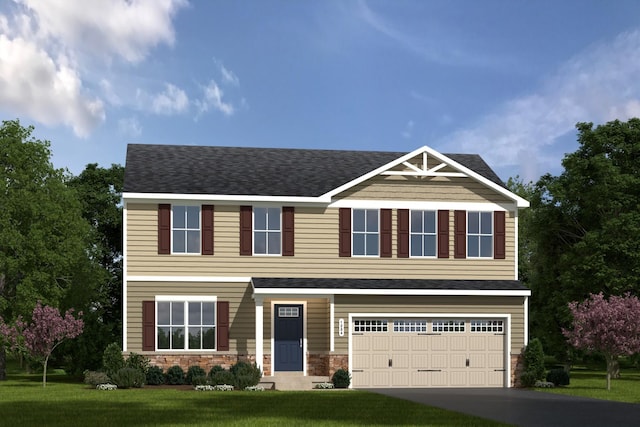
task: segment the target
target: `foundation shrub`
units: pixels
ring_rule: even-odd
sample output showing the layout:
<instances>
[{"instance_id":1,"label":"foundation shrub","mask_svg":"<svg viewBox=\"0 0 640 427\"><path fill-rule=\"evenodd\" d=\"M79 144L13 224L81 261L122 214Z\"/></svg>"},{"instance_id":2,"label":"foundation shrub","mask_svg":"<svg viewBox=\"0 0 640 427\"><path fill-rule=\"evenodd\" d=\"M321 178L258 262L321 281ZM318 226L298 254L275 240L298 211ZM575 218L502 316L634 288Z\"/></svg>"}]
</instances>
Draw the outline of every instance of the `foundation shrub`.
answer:
<instances>
[{"instance_id":1,"label":"foundation shrub","mask_svg":"<svg viewBox=\"0 0 640 427\"><path fill-rule=\"evenodd\" d=\"M349 372L343 368L336 370L332 378L332 382L335 388L348 388L350 384L351 378Z\"/></svg>"},{"instance_id":2,"label":"foundation shrub","mask_svg":"<svg viewBox=\"0 0 640 427\"><path fill-rule=\"evenodd\" d=\"M230 371L225 369L219 365L215 365L210 371L208 376L208 380L211 385L233 385L235 382L235 377Z\"/></svg>"},{"instance_id":3,"label":"foundation shrub","mask_svg":"<svg viewBox=\"0 0 640 427\"><path fill-rule=\"evenodd\" d=\"M187 384L196 385L200 385L205 383L195 384L193 381L195 377L204 377L206 381L206 372L199 366L190 366L187 371L185 382Z\"/></svg>"},{"instance_id":4,"label":"foundation shrub","mask_svg":"<svg viewBox=\"0 0 640 427\"><path fill-rule=\"evenodd\" d=\"M235 380L234 385L236 389L243 390L247 387L255 386L259 383L262 373L255 363L251 364L246 362L239 361L231 367L230 371Z\"/></svg>"},{"instance_id":5,"label":"foundation shrub","mask_svg":"<svg viewBox=\"0 0 640 427\"><path fill-rule=\"evenodd\" d=\"M567 371L562 368L554 368L549 371L546 376L546 381L552 383L556 386L562 386L569 385L570 381L570 377Z\"/></svg>"},{"instance_id":6,"label":"foundation shrub","mask_svg":"<svg viewBox=\"0 0 640 427\"><path fill-rule=\"evenodd\" d=\"M180 385L184 384L185 376L183 369L178 365L174 365L167 369L164 375L165 379L165 383L171 385Z\"/></svg>"},{"instance_id":7,"label":"foundation shrub","mask_svg":"<svg viewBox=\"0 0 640 427\"><path fill-rule=\"evenodd\" d=\"M129 367L124 367L119 370L113 375L111 376L112 382L116 384L119 388L123 389L132 388L140 388L144 386L146 378L143 372L138 369Z\"/></svg>"},{"instance_id":8,"label":"foundation shrub","mask_svg":"<svg viewBox=\"0 0 640 427\"><path fill-rule=\"evenodd\" d=\"M157 366L150 366L147 371L146 376L146 384L151 385L163 385L165 380L162 368Z\"/></svg>"},{"instance_id":9,"label":"foundation shrub","mask_svg":"<svg viewBox=\"0 0 640 427\"><path fill-rule=\"evenodd\" d=\"M116 374L121 368L125 367L125 362L120 345L114 342L108 345L105 349L103 353L103 371L109 376Z\"/></svg>"},{"instance_id":10,"label":"foundation shrub","mask_svg":"<svg viewBox=\"0 0 640 427\"><path fill-rule=\"evenodd\" d=\"M84 383L90 385L94 387L100 384L105 384L110 382L110 378L106 373L97 371L93 371L85 370L84 373Z\"/></svg>"}]
</instances>

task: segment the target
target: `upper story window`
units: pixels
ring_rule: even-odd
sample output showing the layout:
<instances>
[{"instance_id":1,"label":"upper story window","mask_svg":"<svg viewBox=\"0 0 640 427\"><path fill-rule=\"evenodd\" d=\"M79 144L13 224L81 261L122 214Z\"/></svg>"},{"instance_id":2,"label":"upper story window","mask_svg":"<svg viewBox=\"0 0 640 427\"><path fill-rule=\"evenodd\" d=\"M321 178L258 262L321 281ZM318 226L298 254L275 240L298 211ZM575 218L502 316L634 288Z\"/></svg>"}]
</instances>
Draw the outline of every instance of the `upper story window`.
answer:
<instances>
[{"instance_id":1,"label":"upper story window","mask_svg":"<svg viewBox=\"0 0 640 427\"><path fill-rule=\"evenodd\" d=\"M412 210L410 218L410 256L415 257L435 257L437 249L437 239L436 216L436 212L432 211Z\"/></svg>"},{"instance_id":2,"label":"upper story window","mask_svg":"<svg viewBox=\"0 0 640 427\"><path fill-rule=\"evenodd\" d=\"M281 212L280 208L253 207L253 253L265 255L281 255L282 236L281 223Z\"/></svg>"},{"instance_id":3,"label":"upper story window","mask_svg":"<svg viewBox=\"0 0 640 427\"><path fill-rule=\"evenodd\" d=\"M352 252L354 256L379 256L380 241L379 211L375 209L354 209L353 213L352 230L353 248Z\"/></svg>"},{"instance_id":4,"label":"upper story window","mask_svg":"<svg viewBox=\"0 0 640 427\"><path fill-rule=\"evenodd\" d=\"M215 341L216 335L215 330L216 326L215 321L215 301L158 301L157 306L157 348L169 350L215 350Z\"/></svg>"},{"instance_id":5,"label":"upper story window","mask_svg":"<svg viewBox=\"0 0 640 427\"><path fill-rule=\"evenodd\" d=\"M200 254L200 206L187 206L173 205L172 210L172 252L177 253Z\"/></svg>"},{"instance_id":6,"label":"upper story window","mask_svg":"<svg viewBox=\"0 0 640 427\"><path fill-rule=\"evenodd\" d=\"M468 212L467 227L467 253L468 257L493 258L493 224L491 212Z\"/></svg>"}]
</instances>

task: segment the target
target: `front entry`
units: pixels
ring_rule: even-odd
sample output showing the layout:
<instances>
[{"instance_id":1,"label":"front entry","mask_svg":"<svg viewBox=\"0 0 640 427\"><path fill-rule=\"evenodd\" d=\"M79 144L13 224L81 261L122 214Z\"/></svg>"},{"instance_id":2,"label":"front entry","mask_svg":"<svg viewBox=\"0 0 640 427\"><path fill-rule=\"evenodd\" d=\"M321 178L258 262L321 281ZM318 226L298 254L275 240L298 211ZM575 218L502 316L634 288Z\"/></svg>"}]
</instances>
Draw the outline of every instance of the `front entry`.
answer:
<instances>
[{"instance_id":1,"label":"front entry","mask_svg":"<svg viewBox=\"0 0 640 427\"><path fill-rule=\"evenodd\" d=\"M303 371L303 306L295 304L275 304L274 329L275 352L274 363L275 371Z\"/></svg>"}]
</instances>

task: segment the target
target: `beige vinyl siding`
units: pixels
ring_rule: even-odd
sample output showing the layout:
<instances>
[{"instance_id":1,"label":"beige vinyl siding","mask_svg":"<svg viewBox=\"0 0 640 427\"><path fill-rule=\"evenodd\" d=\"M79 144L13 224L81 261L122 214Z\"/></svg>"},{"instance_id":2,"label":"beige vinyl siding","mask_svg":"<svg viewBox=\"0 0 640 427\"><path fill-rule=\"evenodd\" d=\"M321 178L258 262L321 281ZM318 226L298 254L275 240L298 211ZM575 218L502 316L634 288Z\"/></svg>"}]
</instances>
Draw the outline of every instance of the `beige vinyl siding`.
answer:
<instances>
[{"instance_id":1,"label":"beige vinyl siding","mask_svg":"<svg viewBox=\"0 0 640 427\"><path fill-rule=\"evenodd\" d=\"M386 313L391 314L402 313L423 314L452 313L477 314L511 314L511 353L519 354L524 344L524 297L483 297L479 296L465 297L441 296L367 296L351 295L347 296L335 295L335 314L335 353L348 353L348 336L349 314L366 313ZM344 319L345 325L345 334L342 338L337 334L339 319Z\"/></svg>"},{"instance_id":2,"label":"beige vinyl siding","mask_svg":"<svg viewBox=\"0 0 640 427\"><path fill-rule=\"evenodd\" d=\"M430 177L426 178L398 176L394 175L388 176L379 175L355 186L341 193L334 198L335 200L350 199L381 200L420 201L445 202L476 202L511 203L511 201L494 190L470 178L454 177Z\"/></svg>"},{"instance_id":3,"label":"beige vinyl siding","mask_svg":"<svg viewBox=\"0 0 640 427\"><path fill-rule=\"evenodd\" d=\"M127 351L142 352L142 301L154 301L156 296L163 295L186 296L216 296L218 301L229 301L230 341L230 351L245 354L251 352L255 353L255 305L252 297L252 289L250 284L237 283L151 282L133 282L129 281L127 292L127 319L128 323L127 332Z\"/></svg>"},{"instance_id":4,"label":"beige vinyl siding","mask_svg":"<svg viewBox=\"0 0 640 427\"><path fill-rule=\"evenodd\" d=\"M476 280L480 279L511 280L515 278L515 221L513 212L507 213L506 230L506 260L484 259L453 259L453 210L450 211L450 259L397 258L397 238L396 234L397 210L393 208L393 258L367 257L339 258L338 253L338 209L297 207L295 213L295 257L269 256L239 256L239 206L215 205L215 219L214 256L192 255L157 255L157 205L128 203L127 208L127 275L132 276L230 276L289 277L386 278L461 279Z\"/></svg>"}]
</instances>

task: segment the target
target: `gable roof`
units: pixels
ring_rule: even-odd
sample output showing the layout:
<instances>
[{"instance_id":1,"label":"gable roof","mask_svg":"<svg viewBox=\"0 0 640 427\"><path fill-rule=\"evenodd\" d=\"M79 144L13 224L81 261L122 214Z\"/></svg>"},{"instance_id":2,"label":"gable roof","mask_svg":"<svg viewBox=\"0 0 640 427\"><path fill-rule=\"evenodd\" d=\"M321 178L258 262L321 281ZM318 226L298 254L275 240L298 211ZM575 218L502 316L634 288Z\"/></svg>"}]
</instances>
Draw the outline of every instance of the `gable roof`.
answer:
<instances>
[{"instance_id":1,"label":"gable roof","mask_svg":"<svg viewBox=\"0 0 640 427\"><path fill-rule=\"evenodd\" d=\"M332 150L203 146L129 144L127 152L124 187L124 193L189 194L258 196L319 197L348 184L407 155L399 152ZM502 181L480 156L473 154L444 154L446 158L450 159L496 186L506 190Z\"/></svg>"}]
</instances>

